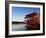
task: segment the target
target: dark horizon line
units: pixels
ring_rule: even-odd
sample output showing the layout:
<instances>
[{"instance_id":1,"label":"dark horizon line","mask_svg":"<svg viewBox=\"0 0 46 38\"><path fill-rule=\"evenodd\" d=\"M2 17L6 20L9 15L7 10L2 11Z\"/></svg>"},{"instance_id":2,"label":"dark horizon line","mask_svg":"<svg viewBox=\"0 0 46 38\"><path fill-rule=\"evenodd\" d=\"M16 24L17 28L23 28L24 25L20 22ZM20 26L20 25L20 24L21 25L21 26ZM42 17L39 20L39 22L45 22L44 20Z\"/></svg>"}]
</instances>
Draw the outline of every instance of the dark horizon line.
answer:
<instances>
[{"instance_id":1,"label":"dark horizon line","mask_svg":"<svg viewBox=\"0 0 46 38\"><path fill-rule=\"evenodd\" d=\"M25 22L12 22L12 24L16 24L23 23Z\"/></svg>"}]
</instances>

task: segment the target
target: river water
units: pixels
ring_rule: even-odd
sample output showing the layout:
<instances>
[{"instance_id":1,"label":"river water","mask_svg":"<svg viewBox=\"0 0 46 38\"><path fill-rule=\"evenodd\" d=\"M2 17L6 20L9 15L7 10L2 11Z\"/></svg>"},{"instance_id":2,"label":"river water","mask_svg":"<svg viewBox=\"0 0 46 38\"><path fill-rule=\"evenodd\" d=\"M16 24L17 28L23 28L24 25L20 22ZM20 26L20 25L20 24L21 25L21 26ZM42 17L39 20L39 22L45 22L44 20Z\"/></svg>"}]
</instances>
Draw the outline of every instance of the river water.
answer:
<instances>
[{"instance_id":1,"label":"river water","mask_svg":"<svg viewBox=\"0 0 46 38\"><path fill-rule=\"evenodd\" d=\"M12 31L26 31L26 29L25 24L13 24L12 27Z\"/></svg>"}]
</instances>

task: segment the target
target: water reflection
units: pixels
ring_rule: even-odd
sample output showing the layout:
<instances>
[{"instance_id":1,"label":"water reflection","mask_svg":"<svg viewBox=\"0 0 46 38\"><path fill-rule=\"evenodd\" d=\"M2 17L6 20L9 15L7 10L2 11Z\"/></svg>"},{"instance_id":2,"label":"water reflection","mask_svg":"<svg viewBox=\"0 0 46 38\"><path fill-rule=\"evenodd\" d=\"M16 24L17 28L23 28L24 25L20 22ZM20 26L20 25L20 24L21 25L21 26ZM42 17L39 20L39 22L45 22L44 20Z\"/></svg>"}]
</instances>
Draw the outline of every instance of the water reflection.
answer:
<instances>
[{"instance_id":1,"label":"water reflection","mask_svg":"<svg viewBox=\"0 0 46 38\"><path fill-rule=\"evenodd\" d=\"M19 24L13 24L12 27L12 31L25 31L26 29L25 24L21 24L23 23Z\"/></svg>"}]
</instances>

